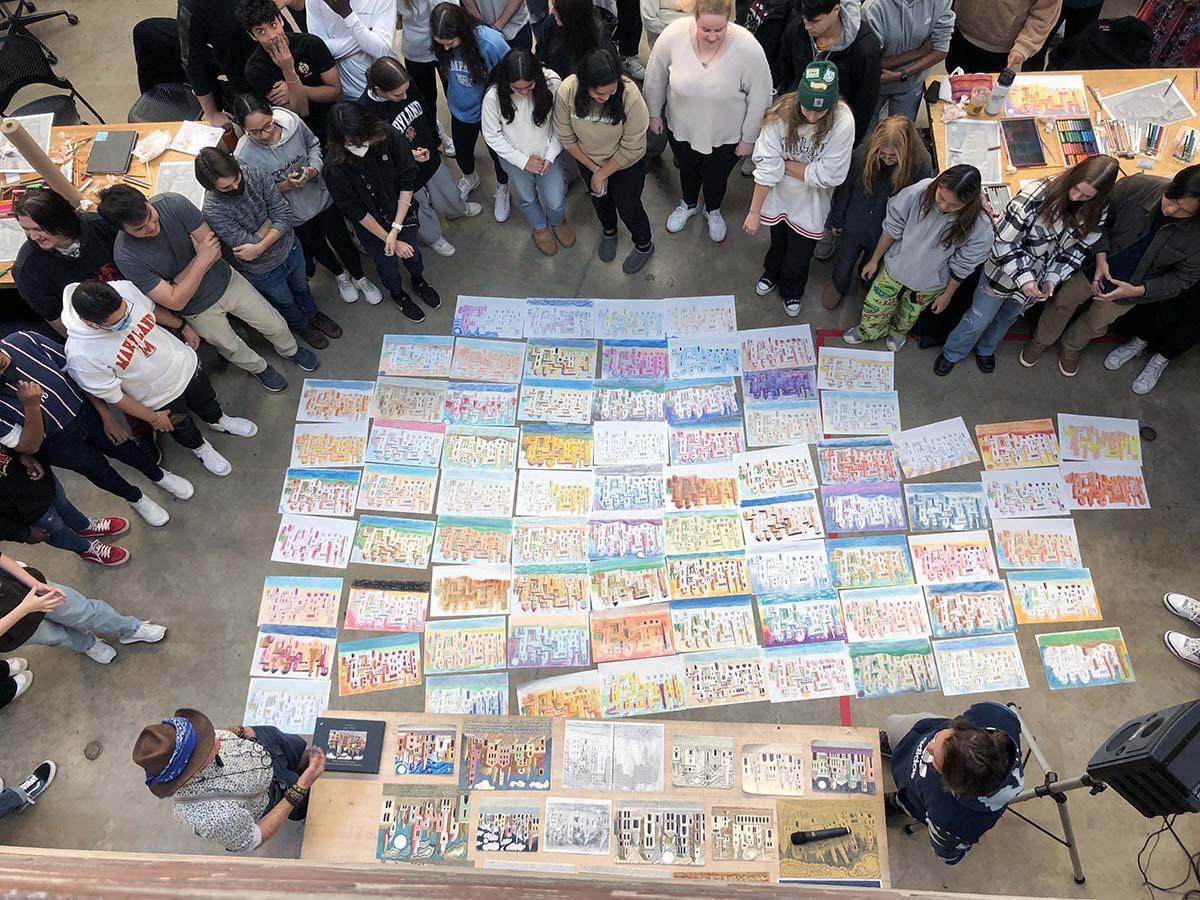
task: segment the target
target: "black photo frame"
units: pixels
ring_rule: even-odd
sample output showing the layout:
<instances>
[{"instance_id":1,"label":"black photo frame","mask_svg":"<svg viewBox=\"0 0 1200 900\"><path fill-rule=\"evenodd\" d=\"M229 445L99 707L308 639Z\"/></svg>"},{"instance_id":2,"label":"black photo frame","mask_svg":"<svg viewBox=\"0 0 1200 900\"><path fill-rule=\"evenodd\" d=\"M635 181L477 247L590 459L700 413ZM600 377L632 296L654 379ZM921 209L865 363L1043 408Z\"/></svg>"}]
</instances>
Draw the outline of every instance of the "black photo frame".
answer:
<instances>
[{"instance_id":1,"label":"black photo frame","mask_svg":"<svg viewBox=\"0 0 1200 900\"><path fill-rule=\"evenodd\" d=\"M314 731L312 745L326 751L326 771L362 774L377 774L379 770L386 722L382 721L318 717ZM361 739L361 748L356 747Z\"/></svg>"}]
</instances>

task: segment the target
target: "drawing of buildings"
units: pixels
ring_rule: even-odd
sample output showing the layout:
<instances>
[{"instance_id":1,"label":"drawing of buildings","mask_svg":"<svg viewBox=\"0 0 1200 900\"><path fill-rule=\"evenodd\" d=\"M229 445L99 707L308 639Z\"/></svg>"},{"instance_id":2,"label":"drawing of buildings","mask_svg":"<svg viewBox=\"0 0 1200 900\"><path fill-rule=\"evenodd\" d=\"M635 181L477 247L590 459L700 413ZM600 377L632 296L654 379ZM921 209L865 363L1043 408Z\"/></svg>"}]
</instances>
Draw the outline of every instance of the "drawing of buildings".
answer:
<instances>
[{"instance_id":1,"label":"drawing of buildings","mask_svg":"<svg viewBox=\"0 0 1200 900\"><path fill-rule=\"evenodd\" d=\"M252 675L277 675L316 678L329 678L332 659L332 645L330 639L270 632L262 632L256 650Z\"/></svg>"},{"instance_id":2,"label":"drawing of buildings","mask_svg":"<svg viewBox=\"0 0 1200 900\"><path fill-rule=\"evenodd\" d=\"M469 826L469 795L465 793L448 795L443 794L426 798L384 795L377 855L384 862L413 862L466 864L467 830Z\"/></svg>"},{"instance_id":3,"label":"drawing of buildings","mask_svg":"<svg viewBox=\"0 0 1200 900\"><path fill-rule=\"evenodd\" d=\"M341 477L328 477L294 474L286 477L284 489L285 504L289 512L300 513L316 513L331 511L346 514L353 512L356 492L356 479Z\"/></svg>"},{"instance_id":4,"label":"drawing of buildings","mask_svg":"<svg viewBox=\"0 0 1200 900\"><path fill-rule=\"evenodd\" d=\"M611 565L590 567L591 588L594 608L598 610L617 607L638 605L665 599L668 595L667 573L662 559L653 559L630 564L620 561Z\"/></svg>"},{"instance_id":5,"label":"drawing of buildings","mask_svg":"<svg viewBox=\"0 0 1200 900\"><path fill-rule=\"evenodd\" d=\"M673 786L686 787L731 789L733 785L733 738L677 735L673 742L671 761L671 782Z\"/></svg>"},{"instance_id":6,"label":"drawing of buildings","mask_svg":"<svg viewBox=\"0 0 1200 900\"><path fill-rule=\"evenodd\" d=\"M666 803L642 804L625 804L618 802L616 806L615 834L616 838L616 863L680 865L703 865L705 861L705 819L703 806L688 806Z\"/></svg>"},{"instance_id":7,"label":"drawing of buildings","mask_svg":"<svg viewBox=\"0 0 1200 900\"><path fill-rule=\"evenodd\" d=\"M303 408L300 414L306 418L316 420L353 420L366 418L371 398L370 391L347 390L340 387L314 387L310 384L303 392Z\"/></svg>"},{"instance_id":8,"label":"drawing of buildings","mask_svg":"<svg viewBox=\"0 0 1200 900\"><path fill-rule=\"evenodd\" d=\"M981 453L988 468L1004 469L1037 466L1056 465L1059 460L1059 446L1051 424L1047 419L1048 432L1005 432L989 434L982 433L983 425L977 430Z\"/></svg>"},{"instance_id":9,"label":"drawing of buildings","mask_svg":"<svg viewBox=\"0 0 1200 900\"><path fill-rule=\"evenodd\" d=\"M512 593L514 614L519 608L521 613L527 614L547 612L567 612L586 611L589 606L589 577L586 570L578 572L545 572L534 569L515 568L513 572Z\"/></svg>"},{"instance_id":10,"label":"drawing of buildings","mask_svg":"<svg viewBox=\"0 0 1200 900\"><path fill-rule=\"evenodd\" d=\"M776 834L773 811L769 809L746 807L713 806L712 811L712 861L748 861L773 859L776 849Z\"/></svg>"},{"instance_id":11,"label":"drawing of buildings","mask_svg":"<svg viewBox=\"0 0 1200 900\"><path fill-rule=\"evenodd\" d=\"M932 652L928 642L923 640L923 650L903 653L896 645L904 646L910 642L889 641L881 644L862 643L851 647L851 655L858 697L876 697L936 690L940 685Z\"/></svg>"},{"instance_id":12,"label":"drawing of buildings","mask_svg":"<svg viewBox=\"0 0 1200 900\"><path fill-rule=\"evenodd\" d=\"M453 773L456 747L456 732L453 727L439 728L434 727L406 729L401 725L397 735L397 745L394 763L395 775L445 775Z\"/></svg>"},{"instance_id":13,"label":"drawing of buildings","mask_svg":"<svg viewBox=\"0 0 1200 900\"><path fill-rule=\"evenodd\" d=\"M866 745L849 744L841 745L828 744L814 741L811 745L810 772L812 788L819 791L843 793L855 793L874 794L876 785L873 747Z\"/></svg>"},{"instance_id":14,"label":"drawing of buildings","mask_svg":"<svg viewBox=\"0 0 1200 900\"><path fill-rule=\"evenodd\" d=\"M911 484L905 487L911 528L915 531L958 531L986 529L989 521L986 500L982 492L957 492L948 490L928 491L916 491Z\"/></svg>"},{"instance_id":15,"label":"drawing of buildings","mask_svg":"<svg viewBox=\"0 0 1200 900\"><path fill-rule=\"evenodd\" d=\"M591 616L591 633L593 662L647 658L669 655L674 652L672 637L671 613L665 603L649 606L639 606L624 610L620 609L602 614L598 612Z\"/></svg>"},{"instance_id":16,"label":"drawing of buildings","mask_svg":"<svg viewBox=\"0 0 1200 900\"><path fill-rule=\"evenodd\" d=\"M554 624L549 621L540 624L537 620L523 622L511 621L508 633L508 662L510 668L551 667L568 667L588 665L590 647L586 616L581 616L578 624Z\"/></svg>"},{"instance_id":17,"label":"drawing of buildings","mask_svg":"<svg viewBox=\"0 0 1200 900\"><path fill-rule=\"evenodd\" d=\"M662 510L664 503L664 477L661 473L651 474L616 473L608 475L598 475L595 480L594 509L598 511L643 510Z\"/></svg>"},{"instance_id":18,"label":"drawing of buildings","mask_svg":"<svg viewBox=\"0 0 1200 900\"><path fill-rule=\"evenodd\" d=\"M449 467L458 467L472 469L509 469L514 467L516 462L517 444L516 438L505 435L495 435L451 428L445 437L444 464Z\"/></svg>"},{"instance_id":19,"label":"drawing of buildings","mask_svg":"<svg viewBox=\"0 0 1200 900\"><path fill-rule=\"evenodd\" d=\"M676 652L682 652L719 649L732 647L757 646L757 636L751 604L747 598L736 603L722 604L700 603L696 605L677 603L670 608Z\"/></svg>"},{"instance_id":20,"label":"drawing of buildings","mask_svg":"<svg viewBox=\"0 0 1200 900\"><path fill-rule=\"evenodd\" d=\"M343 650L339 655L339 694L344 695L414 685L421 682L421 663L419 642L416 635L410 635L413 639L412 643L404 646L381 647L358 651L346 652L343 644Z\"/></svg>"},{"instance_id":21,"label":"drawing of buildings","mask_svg":"<svg viewBox=\"0 0 1200 900\"><path fill-rule=\"evenodd\" d=\"M460 785L465 788L500 789L528 789L549 790L550 745L549 728L546 722L546 734L540 734L526 731L498 734L463 734L462 743Z\"/></svg>"},{"instance_id":22,"label":"drawing of buildings","mask_svg":"<svg viewBox=\"0 0 1200 900\"><path fill-rule=\"evenodd\" d=\"M350 435L342 435L314 432L302 432L295 436L296 459L302 466L323 465L359 465L362 461L366 437L360 434Z\"/></svg>"},{"instance_id":23,"label":"drawing of buildings","mask_svg":"<svg viewBox=\"0 0 1200 900\"><path fill-rule=\"evenodd\" d=\"M802 794L804 789L802 773L804 753L801 747L791 747L775 744L748 744L743 747L742 760L743 791L754 793L797 795Z\"/></svg>"},{"instance_id":24,"label":"drawing of buildings","mask_svg":"<svg viewBox=\"0 0 1200 900\"><path fill-rule=\"evenodd\" d=\"M818 452L824 484L836 484L860 482L897 482L900 477L894 449L890 443L885 446L818 446Z\"/></svg>"},{"instance_id":25,"label":"drawing of buildings","mask_svg":"<svg viewBox=\"0 0 1200 900\"><path fill-rule=\"evenodd\" d=\"M475 847L477 851L533 853L537 851L541 817L537 808L512 808L480 809L476 832Z\"/></svg>"},{"instance_id":26,"label":"drawing of buildings","mask_svg":"<svg viewBox=\"0 0 1200 900\"><path fill-rule=\"evenodd\" d=\"M925 590L935 636L944 637L1011 631L1017 628L1011 602L1001 582L985 582L977 585L963 584L928 586Z\"/></svg>"},{"instance_id":27,"label":"drawing of buildings","mask_svg":"<svg viewBox=\"0 0 1200 900\"><path fill-rule=\"evenodd\" d=\"M667 477L666 485L671 504L677 510L736 507L738 502L736 477L731 476L694 475L673 473Z\"/></svg>"},{"instance_id":28,"label":"drawing of buildings","mask_svg":"<svg viewBox=\"0 0 1200 900\"><path fill-rule=\"evenodd\" d=\"M1128 670L1126 655L1122 653L1122 648L1112 642L1102 641L1089 644L1077 643L1056 644L1042 647L1042 660L1052 678L1052 686L1085 686L1093 683L1108 684L1131 680L1131 674Z\"/></svg>"},{"instance_id":29,"label":"drawing of buildings","mask_svg":"<svg viewBox=\"0 0 1200 900\"><path fill-rule=\"evenodd\" d=\"M501 577L481 577L469 574L463 575L446 574L448 576L434 580L433 608L445 616L466 615L485 612L501 613L507 610L510 586L509 579Z\"/></svg>"}]
</instances>

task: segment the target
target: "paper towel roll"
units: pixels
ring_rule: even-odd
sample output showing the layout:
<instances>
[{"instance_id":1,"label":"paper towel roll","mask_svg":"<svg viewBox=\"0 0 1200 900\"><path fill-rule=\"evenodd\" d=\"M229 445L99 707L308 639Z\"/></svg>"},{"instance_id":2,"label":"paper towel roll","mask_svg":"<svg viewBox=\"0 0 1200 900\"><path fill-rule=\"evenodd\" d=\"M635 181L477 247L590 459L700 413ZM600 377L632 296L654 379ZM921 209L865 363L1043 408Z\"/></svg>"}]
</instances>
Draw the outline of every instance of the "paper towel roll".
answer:
<instances>
[{"instance_id":1,"label":"paper towel roll","mask_svg":"<svg viewBox=\"0 0 1200 900\"><path fill-rule=\"evenodd\" d=\"M78 207L84 199L82 194L62 173L59 168L28 133L20 122L11 117L0 122L0 132L46 182L53 189L70 202L73 206Z\"/></svg>"}]
</instances>

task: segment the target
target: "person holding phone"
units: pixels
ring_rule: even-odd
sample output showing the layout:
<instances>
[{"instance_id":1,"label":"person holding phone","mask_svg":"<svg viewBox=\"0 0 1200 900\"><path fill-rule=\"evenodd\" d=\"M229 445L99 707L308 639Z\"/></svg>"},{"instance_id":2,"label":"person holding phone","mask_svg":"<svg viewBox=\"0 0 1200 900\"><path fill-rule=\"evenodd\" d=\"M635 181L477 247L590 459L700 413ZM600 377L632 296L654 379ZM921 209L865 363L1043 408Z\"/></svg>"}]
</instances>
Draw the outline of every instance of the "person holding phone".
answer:
<instances>
[{"instance_id":1,"label":"person holding phone","mask_svg":"<svg viewBox=\"0 0 1200 900\"><path fill-rule=\"evenodd\" d=\"M1022 349L1019 360L1024 367L1033 367L1048 348L1058 343L1058 368L1066 378L1078 373L1080 354L1089 342L1104 335L1110 325L1136 305L1173 299L1192 287L1200 277L1200 164L1181 169L1171 179L1149 175L1135 175L1120 180L1110 194L1109 211L1100 239L1094 244L1094 270L1090 275L1080 271L1065 282L1045 308L1032 339ZM1090 299L1091 306L1072 323L1072 315Z\"/></svg>"},{"instance_id":2,"label":"person holding phone","mask_svg":"<svg viewBox=\"0 0 1200 900\"><path fill-rule=\"evenodd\" d=\"M576 161L602 228L597 254L602 262L614 261L618 244L618 216L630 232L634 246L621 264L623 272L631 275L640 271L654 252L651 227L642 200L645 178L645 157L649 116L646 104L634 81L624 73L615 54L598 48L585 56L576 73L563 79L556 97L553 116L555 131L564 148Z\"/></svg>"}]
</instances>

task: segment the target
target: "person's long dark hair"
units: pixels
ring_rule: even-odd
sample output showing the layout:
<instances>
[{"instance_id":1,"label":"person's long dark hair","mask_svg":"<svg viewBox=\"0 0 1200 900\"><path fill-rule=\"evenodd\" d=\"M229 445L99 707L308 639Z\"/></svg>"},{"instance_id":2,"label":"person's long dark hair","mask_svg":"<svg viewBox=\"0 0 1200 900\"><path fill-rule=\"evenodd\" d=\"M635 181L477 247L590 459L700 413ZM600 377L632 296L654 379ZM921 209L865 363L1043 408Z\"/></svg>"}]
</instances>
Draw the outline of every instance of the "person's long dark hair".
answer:
<instances>
[{"instance_id":1,"label":"person's long dark hair","mask_svg":"<svg viewBox=\"0 0 1200 900\"><path fill-rule=\"evenodd\" d=\"M335 163L358 164L361 160L345 150L346 143L374 146L387 140L389 126L376 114L355 101L343 100L334 105L329 111L326 124L326 136L325 159Z\"/></svg>"},{"instance_id":2,"label":"person's long dark hair","mask_svg":"<svg viewBox=\"0 0 1200 900\"><path fill-rule=\"evenodd\" d=\"M1112 188L1120 172L1118 160L1106 155L1096 155L1075 165L1054 177L1046 184L1040 217L1047 223L1060 222L1084 235L1094 232L1099 225ZM1080 202L1072 201L1069 195L1071 188L1083 183L1089 184L1096 192L1092 199Z\"/></svg>"},{"instance_id":3,"label":"person's long dark hair","mask_svg":"<svg viewBox=\"0 0 1200 900\"><path fill-rule=\"evenodd\" d=\"M430 15L431 41L438 64L444 78L448 78L450 65L455 53L459 55L472 82L480 85L487 84L488 71L480 49L475 29L480 23L475 20L460 6L444 2L434 7ZM461 43L453 50L446 49L439 41L455 39Z\"/></svg>"},{"instance_id":4,"label":"person's long dark hair","mask_svg":"<svg viewBox=\"0 0 1200 900\"><path fill-rule=\"evenodd\" d=\"M595 17L593 0L554 0L554 12L561 21L560 39L570 58L581 59L600 45L600 29ZM568 73L560 73L565 77Z\"/></svg>"},{"instance_id":5,"label":"person's long dark hair","mask_svg":"<svg viewBox=\"0 0 1200 900\"><path fill-rule=\"evenodd\" d=\"M596 49L586 55L581 62L576 73L578 84L574 101L574 112L579 119L592 118L592 109L596 102L590 96L589 89L616 83L617 89L599 110L599 121L611 124L622 124L625 120L624 95L626 87L620 65L612 54L602 49Z\"/></svg>"},{"instance_id":6,"label":"person's long dark hair","mask_svg":"<svg viewBox=\"0 0 1200 900\"><path fill-rule=\"evenodd\" d=\"M493 68L491 79L496 89L502 118L507 123L512 123L515 116L515 109L512 97L512 83L519 81L533 81L534 87L531 96L533 103L532 119L536 125L541 126L547 122L552 112L555 98L548 85L544 68L531 52L523 49L513 49Z\"/></svg>"},{"instance_id":7,"label":"person's long dark hair","mask_svg":"<svg viewBox=\"0 0 1200 900\"><path fill-rule=\"evenodd\" d=\"M965 242L979 216L983 213L982 180L979 170L972 165L960 164L948 168L935 177L924 191L920 206L921 216L928 216L935 206L937 188L943 187L952 192L963 205L956 215L954 220L942 234L942 246L948 249L958 246Z\"/></svg>"}]
</instances>

